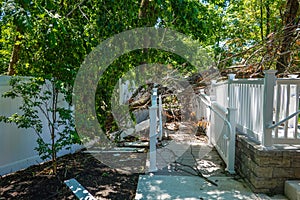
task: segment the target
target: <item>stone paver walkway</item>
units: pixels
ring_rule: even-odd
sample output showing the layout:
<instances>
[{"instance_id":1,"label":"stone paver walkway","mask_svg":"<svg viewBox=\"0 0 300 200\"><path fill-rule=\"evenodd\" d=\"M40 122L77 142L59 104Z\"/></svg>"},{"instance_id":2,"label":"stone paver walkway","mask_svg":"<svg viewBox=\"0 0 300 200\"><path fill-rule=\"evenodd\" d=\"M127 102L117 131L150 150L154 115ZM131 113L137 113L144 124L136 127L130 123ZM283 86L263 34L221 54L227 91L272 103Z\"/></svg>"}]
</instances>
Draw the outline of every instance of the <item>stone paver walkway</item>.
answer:
<instances>
[{"instance_id":1,"label":"stone paver walkway","mask_svg":"<svg viewBox=\"0 0 300 200\"><path fill-rule=\"evenodd\" d=\"M207 140L204 136L199 138L185 130L170 134L172 140L163 142L164 147L157 150L157 165L158 171L153 173L148 173L139 177L139 181L136 194L136 200L145 199L170 199L207 200L240 199L251 200L270 199L285 200L286 198L282 196L269 197L262 194L254 194L240 177L227 173L225 169L226 165L220 157L215 148L209 145ZM204 176L217 185L216 186L200 177L196 176L197 170Z\"/></svg>"},{"instance_id":2,"label":"stone paver walkway","mask_svg":"<svg viewBox=\"0 0 300 200\"><path fill-rule=\"evenodd\" d=\"M162 147L157 149L157 163L158 171L154 173L157 175L191 175L197 173L194 169L198 170L204 175L209 177L214 176L224 176L228 173L225 172L225 164L214 147L208 144L208 140L206 136L195 136L195 133L189 128L190 124L182 125L180 131L168 133L173 140L168 141L164 141Z\"/></svg>"}]
</instances>

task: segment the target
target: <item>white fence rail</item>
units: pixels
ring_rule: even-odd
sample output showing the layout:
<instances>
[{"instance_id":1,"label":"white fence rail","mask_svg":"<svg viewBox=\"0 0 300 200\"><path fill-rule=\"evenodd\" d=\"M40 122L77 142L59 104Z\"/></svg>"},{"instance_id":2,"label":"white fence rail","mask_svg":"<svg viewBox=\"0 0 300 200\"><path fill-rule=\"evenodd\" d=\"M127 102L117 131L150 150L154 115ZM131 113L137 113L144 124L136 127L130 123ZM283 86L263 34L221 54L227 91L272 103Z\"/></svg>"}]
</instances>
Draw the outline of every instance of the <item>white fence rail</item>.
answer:
<instances>
[{"instance_id":1,"label":"white fence rail","mask_svg":"<svg viewBox=\"0 0 300 200\"><path fill-rule=\"evenodd\" d=\"M278 79L277 84L275 88L275 95L274 108L275 112L273 121L279 126L275 127L273 135L274 143L279 144L300 144L300 139L298 121L299 117L298 114L285 121L281 123L280 122L286 119L291 115L295 113L299 110L299 103L300 83L300 79Z\"/></svg>"},{"instance_id":2,"label":"white fence rail","mask_svg":"<svg viewBox=\"0 0 300 200\"><path fill-rule=\"evenodd\" d=\"M227 171L234 174L235 152L235 132L236 128L240 131L250 136L266 147L270 147L279 144L296 144L300 145L300 131L298 123L299 115L299 107L300 79L293 78L285 79L276 79L274 70L265 71L265 78L261 79L235 79L234 75L230 75L228 80L223 82L218 83L212 80L211 94L209 98L202 91L199 96L197 117L207 119L210 123L209 129L207 133L209 138L210 143L214 145L227 166Z\"/></svg>"},{"instance_id":3,"label":"white fence rail","mask_svg":"<svg viewBox=\"0 0 300 200\"><path fill-rule=\"evenodd\" d=\"M227 108L237 108L236 125L239 130L253 137L264 146L269 147L275 144L300 144L300 138L298 120L299 101L300 83L300 79L293 78L285 79L276 79L275 75L276 71L274 70L265 71L265 79L234 79L233 75L228 81L212 84L212 96L217 103Z\"/></svg>"},{"instance_id":4,"label":"white fence rail","mask_svg":"<svg viewBox=\"0 0 300 200\"><path fill-rule=\"evenodd\" d=\"M250 81L241 79L242 80L230 80L229 89L229 97L230 101L229 102L231 107L237 108L237 128L243 132L250 135L258 140L262 140L263 124L263 101L264 89L263 80L258 80L260 79Z\"/></svg>"},{"instance_id":5,"label":"white fence rail","mask_svg":"<svg viewBox=\"0 0 300 200\"><path fill-rule=\"evenodd\" d=\"M210 101L210 100L204 93L200 93L199 98L200 110L200 118L207 118L210 122L209 129L207 133L209 138L209 142L214 145L220 155L226 164L226 170L230 173L235 173L234 169L235 159L235 137L236 131L235 133L236 126L235 128L236 109L232 108L226 108L214 101ZM206 109L203 108L205 104Z\"/></svg>"},{"instance_id":6,"label":"white fence rail","mask_svg":"<svg viewBox=\"0 0 300 200\"><path fill-rule=\"evenodd\" d=\"M2 175L22 169L42 162L38 154L39 153L33 149L38 146L36 142L37 137L33 130L29 129L22 129L13 124L7 124L0 121L0 175ZM3 94L10 89L9 83L10 77L8 76L0 76L0 115L8 116L14 113L20 112L18 108L21 104L21 100L19 99L3 98L2 95ZM72 145L70 150L65 149L59 152L59 156L67 154L72 153L82 148L80 145ZM45 130L42 132L47 132L47 121L40 115L43 122ZM50 142L50 138L49 134L42 134L42 136L45 140Z\"/></svg>"}]
</instances>

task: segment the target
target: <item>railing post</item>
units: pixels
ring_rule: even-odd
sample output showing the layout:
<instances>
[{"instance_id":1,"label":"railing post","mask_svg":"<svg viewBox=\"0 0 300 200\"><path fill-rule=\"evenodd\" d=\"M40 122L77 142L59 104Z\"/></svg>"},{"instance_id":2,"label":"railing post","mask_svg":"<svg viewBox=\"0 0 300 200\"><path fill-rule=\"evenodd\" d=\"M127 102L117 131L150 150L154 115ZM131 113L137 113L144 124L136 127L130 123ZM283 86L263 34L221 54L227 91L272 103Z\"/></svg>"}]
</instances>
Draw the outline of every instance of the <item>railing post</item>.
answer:
<instances>
[{"instance_id":1,"label":"railing post","mask_svg":"<svg viewBox=\"0 0 300 200\"><path fill-rule=\"evenodd\" d=\"M231 84L232 82L235 78L236 74L228 74L228 98L227 96L228 100L228 107L231 108L233 107L233 95L231 93Z\"/></svg>"},{"instance_id":2,"label":"railing post","mask_svg":"<svg viewBox=\"0 0 300 200\"><path fill-rule=\"evenodd\" d=\"M159 139L161 142L163 134L162 117L162 98L160 94L159 96Z\"/></svg>"},{"instance_id":3,"label":"railing post","mask_svg":"<svg viewBox=\"0 0 300 200\"><path fill-rule=\"evenodd\" d=\"M156 144L157 138L156 140L157 134L157 88L153 88L152 95L151 99L152 103L151 107L149 108L150 124L150 131L149 136L150 140L149 149L149 158L150 162L149 167L149 172L155 172L157 171L156 162Z\"/></svg>"},{"instance_id":4,"label":"railing post","mask_svg":"<svg viewBox=\"0 0 300 200\"><path fill-rule=\"evenodd\" d=\"M213 112L211 112L208 120L210 123L210 127L208 131L208 137L209 141L208 141L211 145L212 143L212 137L214 137L214 133L215 129L214 124L215 126L215 113ZM216 101L216 90L215 88L216 80L211 80L211 86L210 95L211 105L209 106L212 106L212 102Z\"/></svg>"},{"instance_id":5,"label":"railing post","mask_svg":"<svg viewBox=\"0 0 300 200\"><path fill-rule=\"evenodd\" d=\"M228 112L228 120L230 123L231 127L231 131L229 139L229 144L227 148L227 155L228 161L227 166L227 170L230 174L234 174L235 172L235 152L236 134L236 115L237 109L235 108L227 108Z\"/></svg>"},{"instance_id":6,"label":"railing post","mask_svg":"<svg viewBox=\"0 0 300 200\"><path fill-rule=\"evenodd\" d=\"M124 92L122 81L123 80L119 79L119 105L123 105L124 103L124 93L123 90Z\"/></svg>"},{"instance_id":7,"label":"railing post","mask_svg":"<svg viewBox=\"0 0 300 200\"><path fill-rule=\"evenodd\" d=\"M262 145L266 147L270 147L273 145L272 136L272 129L269 128L270 125L273 124L273 113L274 93L274 87L276 83L276 78L275 74L278 70L268 70L264 71L265 75L264 82L264 88L263 107L263 130L262 141Z\"/></svg>"},{"instance_id":8,"label":"railing post","mask_svg":"<svg viewBox=\"0 0 300 200\"><path fill-rule=\"evenodd\" d=\"M233 97L231 85L233 80L235 79L236 74L228 74L228 97L228 109L227 107L228 113L228 120L230 123L231 127L231 131L229 139L229 144L227 148L228 163L227 164L227 170L230 174L234 174L235 172L235 153L236 133L236 121L237 121L236 117L237 109L232 107L234 106L234 99Z\"/></svg>"},{"instance_id":9,"label":"railing post","mask_svg":"<svg viewBox=\"0 0 300 200\"><path fill-rule=\"evenodd\" d=\"M210 93L211 101L216 101L216 89L215 88L216 80L212 80L211 83L211 90L210 91L211 95Z\"/></svg>"}]
</instances>

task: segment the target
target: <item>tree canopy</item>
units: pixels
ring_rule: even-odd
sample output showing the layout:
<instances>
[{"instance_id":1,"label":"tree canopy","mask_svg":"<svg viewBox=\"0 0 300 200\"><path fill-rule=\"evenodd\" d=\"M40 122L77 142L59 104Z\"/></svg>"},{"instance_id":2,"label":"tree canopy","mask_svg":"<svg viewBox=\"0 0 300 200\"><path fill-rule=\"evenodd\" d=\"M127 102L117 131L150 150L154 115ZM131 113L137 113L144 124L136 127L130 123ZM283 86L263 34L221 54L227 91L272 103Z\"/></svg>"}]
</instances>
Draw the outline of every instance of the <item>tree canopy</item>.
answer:
<instances>
[{"instance_id":1,"label":"tree canopy","mask_svg":"<svg viewBox=\"0 0 300 200\"><path fill-rule=\"evenodd\" d=\"M1 0L1 7L0 24L1 28L0 37L0 69L2 73L26 75L46 74L50 76L65 74L69 77L73 76L87 54L102 41L117 33L139 27L152 26L171 28L198 40L200 45L204 46L213 51L219 60L246 50L253 45L276 39L279 52L283 53L295 47L299 47L299 27L299 4L298 0L235 0L231 1L223 0L205 0L201 1L191 0L168 0L164 1L158 0L153 1L145 0L127 1L99 0L84 0L78 1L52 0L48 1L38 0ZM277 64L277 68L282 72L292 65L289 52L284 58L278 58L282 64ZM220 67L226 67L243 60L243 56L238 56ZM298 60L296 55L292 54L294 62Z\"/></svg>"},{"instance_id":2,"label":"tree canopy","mask_svg":"<svg viewBox=\"0 0 300 200\"><path fill-rule=\"evenodd\" d=\"M258 71L265 69L274 68L278 69L279 73L298 71L299 65L299 48L300 44L299 35L299 0L199 0L136 0L132 1L96 0L1 0L0 23L0 74L38 76L48 79L54 78L67 86L72 86L76 73L87 54L91 52L102 41L124 31L140 27L161 27L170 28L186 35L199 42L199 46L203 46L209 51L214 53L215 63L221 69L234 65L241 65L245 67L254 67ZM110 66L99 84L98 98L105 103L97 105L100 119L105 120L108 111L102 111L103 106L109 106L112 91L117 80L128 70L143 63L158 63L169 64L186 72L194 69L180 57L167 52L143 49L131 52L121 57ZM104 84L108 87L99 87Z\"/></svg>"}]
</instances>

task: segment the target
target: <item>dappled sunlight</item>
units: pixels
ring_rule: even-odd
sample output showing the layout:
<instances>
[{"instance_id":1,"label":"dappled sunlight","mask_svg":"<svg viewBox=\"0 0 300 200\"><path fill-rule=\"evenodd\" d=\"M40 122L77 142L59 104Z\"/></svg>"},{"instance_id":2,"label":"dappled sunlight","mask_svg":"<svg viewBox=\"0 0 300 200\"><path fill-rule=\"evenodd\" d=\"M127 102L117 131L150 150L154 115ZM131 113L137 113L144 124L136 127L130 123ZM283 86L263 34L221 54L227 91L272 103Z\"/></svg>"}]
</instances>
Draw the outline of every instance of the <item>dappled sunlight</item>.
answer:
<instances>
[{"instance_id":1,"label":"dappled sunlight","mask_svg":"<svg viewBox=\"0 0 300 200\"><path fill-rule=\"evenodd\" d=\"M171 200L175 199L186 200L200 200L198 199L213 200L242 199L249 200L258 199L256 195L250 191L251 190L244 186L242 182L236 181L229 177L214 177L213 180L218 182L218 186L213 185L204 181L204 180L199 177L187 176L158 176L160 175L150 176L144 175L140 176L138 185L137 192L135 199L137 200L144 199L160 199Z\"/></svg>"}]
</instances>

